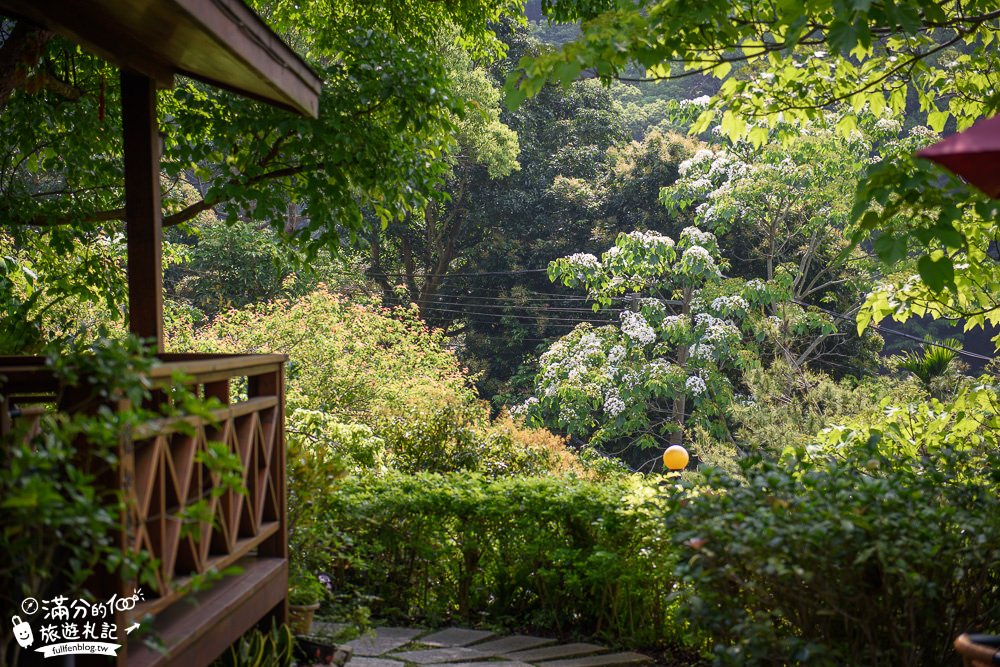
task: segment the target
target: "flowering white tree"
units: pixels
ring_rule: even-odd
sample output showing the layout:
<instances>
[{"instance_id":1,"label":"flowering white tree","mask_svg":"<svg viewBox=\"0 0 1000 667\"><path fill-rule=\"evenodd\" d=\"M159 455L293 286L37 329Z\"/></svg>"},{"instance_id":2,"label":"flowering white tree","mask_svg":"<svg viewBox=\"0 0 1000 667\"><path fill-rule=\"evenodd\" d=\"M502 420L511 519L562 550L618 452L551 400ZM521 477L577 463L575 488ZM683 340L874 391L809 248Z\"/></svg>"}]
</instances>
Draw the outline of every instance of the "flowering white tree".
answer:
<instances>
[{"instance_id":1,"label":"flowering white tree","mask_svg":"<svg viewBox=\"0 0 1000 667\"><path fill-rule=\"evenodd\" d=\"M857 247L852 249L849 230L854 191L863 167L893 145L900 128L899 122L889 117L872 117L844 138L822 125L834 126L840 116L831 112L826 119L796 128L800 140L791 145L766 144L756 149L748 140L726 147L703 148L679 166L680 178L661 192L661 201L672 210L691 214L696 224L725 238L729 255L740 262L735 267L744 277L758 276L771 282L782 276L788 286L786 297L778 301L769 314L781 320L781 336L773 339L773 351L794 369L819 360L836 368L845 360L874 353L874 340L860 341L849 322L870 287L871 262ZM846 317L839 322L823 311L836 311Z\"/></svg>"},{"instance_id":2,"label":"flowering white tree","mask_svg":"<svg viewBox=\"0 0 1000 667\"><path fill-rule=\"evenodd\" d=\"M515 409L533 420L578 436L607 451L617 447L661 448L681 442L685 426L695 421L723 435L729 431L725 422L726 407L733 399L733 387L727 374L758 362L752 345L762 327L773 326L764 312L777 291L761 281L725 280L716 236L692 226L682 231L678 242L654 232L623 233L601 257L579 253L553 261L548 269L550 278L569 287L585 289L596 309L619 311L620 324L597 327L582 323L541 355L535 395Z\"/></svg>"}]
</instances>

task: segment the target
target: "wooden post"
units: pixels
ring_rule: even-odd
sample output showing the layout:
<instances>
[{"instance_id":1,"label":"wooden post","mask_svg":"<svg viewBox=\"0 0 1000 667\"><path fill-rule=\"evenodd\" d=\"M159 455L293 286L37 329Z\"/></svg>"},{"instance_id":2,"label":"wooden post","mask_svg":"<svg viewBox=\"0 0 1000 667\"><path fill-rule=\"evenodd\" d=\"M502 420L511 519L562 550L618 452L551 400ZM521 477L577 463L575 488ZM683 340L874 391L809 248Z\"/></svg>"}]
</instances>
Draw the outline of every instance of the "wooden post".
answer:
<instances>
[{"instance_id":1,"label":"wooden post","mask_svg":"<svg viewBox=\"0 0 1000 667\"><path fill-rule=\"evenodd\" d=\"M158 132L156 110L156 88L153 80L147 76L121 70L121 86L124 152L128 290L129 294L129 327L131 332L149 341L151 349L158 354L163 352L162 254L162 216L160 192L160 140Z\"/></svg>"}]
</instances>

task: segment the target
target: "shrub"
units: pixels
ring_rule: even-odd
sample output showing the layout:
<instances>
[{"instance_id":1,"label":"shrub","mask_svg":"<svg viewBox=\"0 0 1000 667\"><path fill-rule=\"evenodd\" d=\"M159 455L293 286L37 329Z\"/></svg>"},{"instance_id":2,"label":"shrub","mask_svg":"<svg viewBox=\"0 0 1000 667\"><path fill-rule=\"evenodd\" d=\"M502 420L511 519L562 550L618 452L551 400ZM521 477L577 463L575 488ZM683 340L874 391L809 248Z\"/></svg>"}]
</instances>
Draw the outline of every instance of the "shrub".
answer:
<instances>
[{"instance_id":1,"label":"shrub","mask_svg":"<svg viewBox=\"0 0 1000 667\"><path fill-rule=\"evenodd\" d=\"M491 421L488 404L478 399L466 373L440 332L427 329L412 309L386 309L371 305L350 304L323 288L298 299L246 307L223 314L207 326L197 329L178 323L171 332L172 347L219 352L279 352L289 355L287 392L289 436L313 447L328 447L352 469L380 472L389 467L405 472L478 470L490 475L571 472L582 476L589 474L563 446L564 441L543 430L521 428L507 418Z\"/></svg>"},{"instance_id":2,"label":"shrub","mask_svg":"<svg viewBox=\"0 0 1000 667\"><path fill-rule=\"evenodd\" d=\"M674 583L666 553L668 542L658 497L651 485L630 477L598 483L575 479L510 477L492 480L477 474L389 474L381 478L367 477L346 480L338 492L326 498L329 520L349 547L332 566L335 589L348 607L363 600L378 617L400 620L483 622L562 633L603 634L625 642L650 643L670 636L668 595Z\"/></svg>"},{"instance_id":3,"label":"shrub","mask_svg":"<svg viewBox=\"0 0 1000 667\"><path fill-rule=\"evenodd\" d=\"M938 665L948 663L951 639L961 631L992 626L1000 616L1000 502L995 491L1000 477L1000 455L994 447L980 456L947 448L920 454L883 447L873 438L831 454L806 455L802 449L784 459L742 465L746 480L712 469L689 478L688 493L676 497L670 522L676 526L675 543L684 552L677 572L684 585L678 594L683 615L712 639L718 665Z\"/></svg>"}]
</instances>

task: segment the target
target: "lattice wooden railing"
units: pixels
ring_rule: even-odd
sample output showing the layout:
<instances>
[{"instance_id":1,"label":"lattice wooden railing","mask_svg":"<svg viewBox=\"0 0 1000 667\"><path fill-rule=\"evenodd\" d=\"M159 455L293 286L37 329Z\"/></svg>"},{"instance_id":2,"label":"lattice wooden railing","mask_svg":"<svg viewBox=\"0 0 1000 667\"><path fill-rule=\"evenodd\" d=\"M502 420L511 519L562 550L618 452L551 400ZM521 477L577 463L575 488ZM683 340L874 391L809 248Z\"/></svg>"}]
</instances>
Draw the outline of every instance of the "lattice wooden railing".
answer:
<instances>
[{"instance_id":1,"label":"lattice wooden railing","mask_svg":"<svg viewBox=\"0 0 1000 667\"><path fill-rule=\"evenodd\" d=\"M123 489L127 509L119 544L156 558L155 590L145 589L145 600L118 625L153 614L164 621L156 629L169 650L167 654L129 645L129 664L178 664L218 653L246 629L268 614L284 621L287 592L287 533L285 513L285 480L283 355L161 355L161 363L149 373L153 387L167 388L178 374L185 376L184 384L200 396L217 398L224 406L214 411L212 418L174 417L147 422L122 443L116 481ZM0 388L4 397L2 429L6 433L17 420L25 420L34 431L43 402L54 400L54 380L38 359L0 357ZM212 605L211 591L200 593L201 606L173 605L185 593L193 576L219 570L238 564L244 573L225 581ZM213 471L200 454L213 442L219 442L239 458L241 481L239 489L223 488L219 471ZM115 582L103 587L131 593L128 582ZM153 402L166 400L164 391L155 391Z\"/></svg>"}]
</instances>

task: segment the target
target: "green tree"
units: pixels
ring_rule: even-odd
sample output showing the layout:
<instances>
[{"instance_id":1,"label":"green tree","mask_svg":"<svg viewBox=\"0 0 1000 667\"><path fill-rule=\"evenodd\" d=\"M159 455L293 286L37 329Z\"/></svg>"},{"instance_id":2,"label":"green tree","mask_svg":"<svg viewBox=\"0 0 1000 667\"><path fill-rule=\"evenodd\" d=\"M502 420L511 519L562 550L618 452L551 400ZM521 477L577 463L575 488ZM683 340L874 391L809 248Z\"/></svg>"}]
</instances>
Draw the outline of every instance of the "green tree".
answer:
<instances>
[{"instance_id":1,"label":"green tree","mask_svg":"<svg viewBox=\"0 0 1000 667\"><path fill-rule=\"evenodd\" d=\"M581 252L551 263L549 276L567 286L585 289L596 310L609 309L616 298L626 297L626 308L617 310L621 324L596 328L584 324L552 345L541 357L535 395L517 409L530 414L532 418L582 438L606 452L650 449L680 443L686 430L696 423L724 438L730 437L726 411L733 398L733 376L760 363L752 344L761 331L773 325L764 311L782 291L760 281L722 280L723 261L714 235L691 226L683 230L676 245L670 237L650 232L623 233L601 258Z\"/></svg>"},{"instance_id":2,"label":"green tree","mask_svg":"<svg viewBox=\"0 0 1000 667\"><path fill-rule=\"evenodd\" d=\"M342 238L353 239L368 226L366 214L386 223L422 211L440 195L456 143L457 123L473 114L438 50L442 33L478 58L489 60L503 51L488 24L518 4L507 0L469 0L452 3L392 3L376 6L365 2L307 3L273 0L254 5L324 79L319 120L307 119L184 79L159 95L160 124L163 134L164 224L167 228L193 221L211 209L230 222L238 220L268 223L295 240L313 256L322 249L338 249ZM84 261L88 249L121 237L123 209L120 103L115 69L46 31L22 21L2 19L0 33L0 117L7 130L0 139L0 209L15 247L53 257L43 281L76 298L104 301L112 313L122 301L121 262ZM294 205L298 224L287 225L290 204Z\"/></svg>"},{"instance_id":3,"label":"green tree","mask_svg":"<svg viewBox=\"0 0 1000 667\"><path fill-rule=\"evenodd\" d=\"M703 148L681 166L683 177L662 192L661 199L669 208L691 212L695 223L718 234L738 275L772 281L781 273L791 279L787 298L774 306L770 314L780 319L783 335L773 339L775 353L793 368L830 361L826 369L838 374L844 369L861 376L863 368L871 364L881 342L872 334L860 339L849 324L871 287L875 263L850 242L850 215L855 184L873 154L879 154L881 140L900 131L899 123L891 119L866 120L864 133L856 132L847 140L816 124L803 126L799 139L784 146L770 143L755 149L747 140L721 148Z\"/></svg>"}]
</instances>

